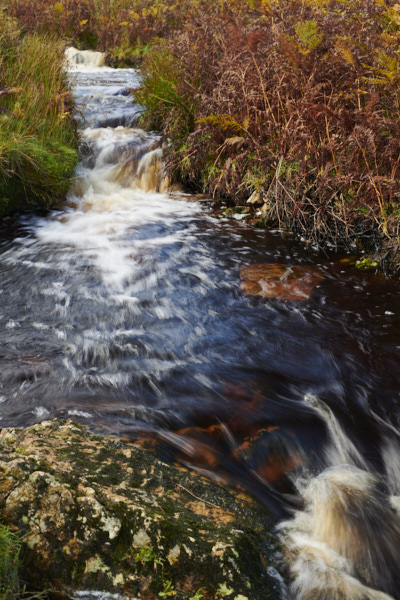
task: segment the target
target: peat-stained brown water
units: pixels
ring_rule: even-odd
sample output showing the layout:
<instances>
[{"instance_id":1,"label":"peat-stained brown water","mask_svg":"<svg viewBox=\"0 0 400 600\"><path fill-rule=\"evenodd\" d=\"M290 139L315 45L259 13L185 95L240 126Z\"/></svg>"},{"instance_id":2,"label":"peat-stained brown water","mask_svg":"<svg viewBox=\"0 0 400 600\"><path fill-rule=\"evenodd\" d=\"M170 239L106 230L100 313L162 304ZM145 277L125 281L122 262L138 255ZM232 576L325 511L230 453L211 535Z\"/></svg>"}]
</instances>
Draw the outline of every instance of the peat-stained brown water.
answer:
<instances>
[{"instance_id":1,"label":"peat-stained brown water","mask_svg":"<svg viewBox=\"0 0 400 600\"><path fill-rule=\"evenodd\" d=\"M87 150L71 191L67 208L44 216L26 215L1 225L0 316L0 426L23 426L56 416L70 418L126 436L162 440L173 456L255 493L276 516L284 554L292 578L287 592L292 598L329 599L400 598L397 561L400 548L400 523L396 507L400 506L399 410L400 372L400 283L372 273L360 272L335 255L327 256L281 232L261 230L214 215L211 205L179 192L171 193L161 171L162 159L158 136L134 127L141 110L127 91L140 83L136 71L101 68L99 55L70 53L80 62L71 73L76 97L83 111L82 139ZM305 267L305 280L314 282L308 292L285 301L285 284L298 267ZM260 285L268 298L250 294L264 265L275 265L271 271L280 274L278 298L264 279ZM254 280L241 286L241 275L251 272ZM297 267L287 272L278 265Z\"/></svg>"}]
</instances>

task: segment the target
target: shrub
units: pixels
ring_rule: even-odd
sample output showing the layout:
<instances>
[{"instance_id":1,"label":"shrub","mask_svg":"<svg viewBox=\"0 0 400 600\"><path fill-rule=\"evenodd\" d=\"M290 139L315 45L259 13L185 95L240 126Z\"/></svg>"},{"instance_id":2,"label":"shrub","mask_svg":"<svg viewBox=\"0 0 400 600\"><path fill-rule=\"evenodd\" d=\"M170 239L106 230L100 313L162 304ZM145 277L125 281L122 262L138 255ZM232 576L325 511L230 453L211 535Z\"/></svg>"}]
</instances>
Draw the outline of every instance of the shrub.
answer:
<instances>
[{"instance_id":1,"label":"shrub","mask_svg":"<svg viewBox=\"0 0 400 600\"><path fill-rule=\"evenodd\" d=\"M155 123L159 115L174 143L174 154L170 157L169 166L178 170L181 175L217 195L233 197L242 203L254 189L258 189L270 207L266 217L296 228L318 242L349 243L364 230L376 229L389 238L398 236L398 219L400 135L398 88L400 74L397 50L399 40L400 12L395 2L344 0L306 0L300 3L295 0L262 0L239 10L236 2L226 0L213 9L204 10L205 3L199 3L199 9L189 12L182 30L175 32L163 46L170 55L169 61L179 66L180 77L174 76L174 93L190 104L189 91L195 111L190 134L186 139L176 127L174 116L166 114L165 105L150 83L154 74L168 82L169 73L160 60L154 70L154 56L144 61L145 76L142 97Z\"/></svg>"}]
</instances>

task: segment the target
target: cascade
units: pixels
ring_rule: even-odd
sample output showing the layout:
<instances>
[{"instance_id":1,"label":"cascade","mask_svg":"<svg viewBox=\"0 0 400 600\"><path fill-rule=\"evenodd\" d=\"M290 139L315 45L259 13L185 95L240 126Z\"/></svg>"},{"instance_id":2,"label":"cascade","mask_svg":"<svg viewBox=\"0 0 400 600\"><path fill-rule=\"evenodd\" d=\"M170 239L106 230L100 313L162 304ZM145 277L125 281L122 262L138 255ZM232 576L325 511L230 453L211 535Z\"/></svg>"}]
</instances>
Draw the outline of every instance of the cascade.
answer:
<instances>
[{"instance_id":1,"label":"cascade","mask_svg":"<svg viewBox=\"0 0 400 600\"><path fill-rule=\"evenodd\" d=\"M343 267L278 231L266 232L223 218L198 198L173 188L163 169L162 139L158 133L142 131L138 120L144 108L134 102L133 90L140 86L140 74L133 69L106 68L103 54L69 48L65 54L80 120L82 158L65 207L44 215L21 215L8 238L3 234L1 273L0 419L3 426L23 426L54 417L67 417L135 439L142 435L165 442L180 460L210 476L253 492L277 518L277 533L282 543L282 555L292 580L287 593L297 600L386 600L400 597L400 580L397 559L400 542L400 475L398 410L400 325L396 312L400 288L365 273L342 273ZM309 301L250 297L241 292L240 273L248 265L279 264L311 264L319 282Z\"/></svg>"}]
</instances>

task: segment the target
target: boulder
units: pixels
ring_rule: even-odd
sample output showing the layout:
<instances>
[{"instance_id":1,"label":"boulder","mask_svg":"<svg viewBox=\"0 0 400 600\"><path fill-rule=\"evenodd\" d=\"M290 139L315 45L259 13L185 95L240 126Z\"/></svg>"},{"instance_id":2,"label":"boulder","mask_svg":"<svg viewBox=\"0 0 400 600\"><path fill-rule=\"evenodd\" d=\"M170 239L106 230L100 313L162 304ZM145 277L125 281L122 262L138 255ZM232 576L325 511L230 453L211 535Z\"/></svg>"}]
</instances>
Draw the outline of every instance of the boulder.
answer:
<instances>
[{"instance_id":1,"label":"boulder","mask_svg":"<svg viewBox=\"0 0 400 600\"><path fill-rule=\"evenodd\" d=\"M269 515L245 495L225 489L200 476L159 460L146 450L126 441L94 434L85 427L70 421L55 420L41 423L24 430L4 429L0 431L0 513L2 521L21 534L23 543L21 578L29 589L45 589L71 596L88 592L107 592L130 598L151 599L168 597L191 600L229 598L233 600L265 600L279 597L277 580L273 578L268 567L275 540Z\"/></svg>"}]
</instances>

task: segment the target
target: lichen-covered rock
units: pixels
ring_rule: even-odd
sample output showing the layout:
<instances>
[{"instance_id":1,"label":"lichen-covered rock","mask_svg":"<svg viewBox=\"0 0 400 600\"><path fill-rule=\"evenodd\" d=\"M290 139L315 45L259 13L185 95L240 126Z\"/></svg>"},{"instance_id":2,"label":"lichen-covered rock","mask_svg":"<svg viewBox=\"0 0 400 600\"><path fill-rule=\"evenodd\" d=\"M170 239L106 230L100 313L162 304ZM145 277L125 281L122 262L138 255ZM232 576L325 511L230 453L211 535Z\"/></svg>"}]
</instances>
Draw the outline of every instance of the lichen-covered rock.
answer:
<instances>
[{"instance_id":1,"label":"lichen-covered rock","mask_svg":"<svg viewBox=\"0 0 400 600\"><path fill-rule=\"evenodd\" d=\"M71 593L81 590L100 590L148 599L163 597L216 599L222 598L260 600L277 597L275 580L268 574L268 554L273 546L270 523L267 515L246 498L239 496L185 470L163 463L141 448L119 440L96 436L84 427L67 421L53 421L39 424L26 430L1 430L0 435L0 513L3 520L23 535L24 551L23 578L29 585Z\"/></svg>"}]
</instances>

